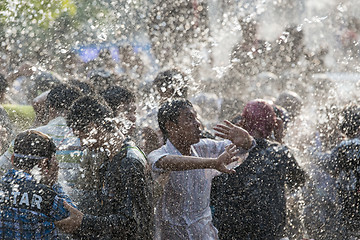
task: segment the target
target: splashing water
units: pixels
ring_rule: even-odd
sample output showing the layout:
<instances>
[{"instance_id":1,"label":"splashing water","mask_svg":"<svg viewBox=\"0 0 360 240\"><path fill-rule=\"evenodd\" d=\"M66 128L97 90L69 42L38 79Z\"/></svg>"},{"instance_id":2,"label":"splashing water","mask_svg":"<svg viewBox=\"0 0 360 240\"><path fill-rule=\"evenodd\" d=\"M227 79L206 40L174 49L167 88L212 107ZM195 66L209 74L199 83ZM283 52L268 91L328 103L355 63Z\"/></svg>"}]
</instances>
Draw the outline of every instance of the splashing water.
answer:
<instances>
[{"instance_id":1,"label":"splashing water","mask_svg":"<svg viewBox=\"0 0 360 240\"><path fill-rule=\"evenodd\" d=\"M309 175L310 180L304 189L289 195L289 202L299 202L288 206L289 215L301 220L289 219L289 239L308 236L317 239L329 239L335 229L332 224L336 217L332 212L336 210L335 181L319 164L319 159L330 152L339 140L331 137L338 123L339 110L347 104L358 100L360 83L359 64L360 19L358 15L360 3L354 0L344 1L279 0L275 1L201 1L132 0L92 1L81 0L55 1L21 0L15 1L5 0L0 3L0 63L5 76L13 72L25 61L31 62L31 71L45 70L59 73L65 82L74 77L86 79L91 69L105 69L120 75L126 75L126 80L117 80L128 87L136 90L137 95L138 126L159 105L159 98L151 83L159 71L177 67L188 76L188 98L194 101L200 96L206 98L201 105L200 117L208 128L217 120L230 119L241 113L243 105L251 99L261 98L274 102L283 91L294 91L302 97L303 106L298 116L288 127L284 141L296 155L297 160ZM30 81L19 77L8 90L10 104L19 103L11 97L17 93L23 103L32 104L25 91L36 92ZM118 122L124 129L125 134L131 129L133 123L122 117ZM321 147L324 155L315 157ZM96 139L89 139L88 143L95 143ZM325 141L330 147L324 148ZM167 92L164 86L160 91Z\"/></svg>"}]
</instances>

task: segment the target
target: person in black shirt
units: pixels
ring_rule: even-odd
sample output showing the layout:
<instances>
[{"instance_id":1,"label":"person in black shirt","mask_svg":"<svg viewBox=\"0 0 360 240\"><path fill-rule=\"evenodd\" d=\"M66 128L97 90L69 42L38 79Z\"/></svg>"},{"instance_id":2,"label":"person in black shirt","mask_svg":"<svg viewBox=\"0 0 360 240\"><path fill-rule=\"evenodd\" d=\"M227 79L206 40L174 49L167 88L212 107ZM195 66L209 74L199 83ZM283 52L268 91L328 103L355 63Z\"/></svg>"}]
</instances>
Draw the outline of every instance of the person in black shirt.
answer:
<instances>
[{"instance_id":1,"label":"person in black shirt","mask_svg":"<svg viewBox=\"0 0 360 240\"><path fill-rule=\"evenodd\" d=\"M346 139L336 146L331 152L330 161L327 166L329 171L336 180L337 186L336 190L337 194L337 200L339 211L337 222L339 223L338 230L345 239L350 239L351 234L352 235L359 237L358 230L360 226L360 138L359 140L360 132L360 109L357 105L350 104L343 109L342 116L342 121L340 124L340 130L346 135Z\"/></svg>"},{"instance_id":2,"label":"person in black shirt","mask_svg":"<svg viewBox=\"0 0 360 240\"><path fill-rule=\"evenodd\" d=\"M246 160L235 169L236 173L228 175L221 175L213 180L211 195L211 202L214 212L214 223L218 230L220 239L236 239L251 240L256 239L277 240L283 237L286 220L286 199L285 192L286 186L294 188L304 183L306 174L298 165L294 157L286 146L280 144L274 141L269 140L277 126L277 121L275 113L271 105L263 100L253 100L247 104L242 114L241 126L246 130L256 139L256 146L250 151Z\"/></svg>"},{"instance_id":3,"label":"person in black shirt","mask_svg":"<svg viewBox=\"0 0 360 240\"><path fill-rule=\"evenodd\" d=\"M72 127L74 131L88 148L99 151L104 153L102 158L103 162L98 170L99 189L100 201L98 208L97 215L83 214L75 209L68 206L71 213L70 217L57 223L60 229L70 233L75 233L89 238L102 239L153 239L154 226L153 217L152 181L148 164L145 156L139 148L130 140L125 138L108 119L113 114L106 106L101 104L98 100L91 97L84 97L77 100L72 106L67 117L68 125Z\"/></svg>"}]
</instances>

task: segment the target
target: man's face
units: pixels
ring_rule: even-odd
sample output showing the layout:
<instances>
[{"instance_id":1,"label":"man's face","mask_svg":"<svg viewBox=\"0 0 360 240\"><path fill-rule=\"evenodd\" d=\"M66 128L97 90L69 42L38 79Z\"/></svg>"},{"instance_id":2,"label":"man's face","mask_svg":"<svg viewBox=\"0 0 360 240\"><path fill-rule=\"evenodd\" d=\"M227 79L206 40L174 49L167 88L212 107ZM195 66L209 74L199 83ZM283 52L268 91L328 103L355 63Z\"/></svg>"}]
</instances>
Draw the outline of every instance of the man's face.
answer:
<instances>
[{"instance_id":1,"label":"man's face","mask_svg":"<svg viewBox=\"0 0 360 240\"><path fill-rule=\"evenodd\" d=\"M75 131L74 132L75 135L78 136L81 142L81 145L91 150L95 150L100 148L102 145L103 144L101 140L104 133L100 130L99 129L96 124L90 124L84 129L80 131L79 130Z\"/></svg>"},{"instance_id":2,"label":"man's face","mask_svg":"<svg viewBox=\"0 0 360 240\"><path fill-rule=\"evenodd\" d=\"M135 130L136 126L135 124L137 119L136 114L136 106L135 102L131 102L131 103L119 106L117 110L119 119L120 120L119 129L124 130L123 133L127 135L132 135L132 134Z\"/></svg>"},{"instance_id":3,"label":"man's face","mask_svg":"<svg viewBox=\"0 0 360 240\"><path fill-rule=\"evenodd\" d=\"M180 140L187 143L188 144L194 144L199 142L200 140L200 133L201 133L199 120L197 118L197 114L195 110L191 107L188 107L181 110L180 109L180 114L178 118L178 122L173 130L177 133L172 135L181 138Z\"/></svg>"}]
</instances>

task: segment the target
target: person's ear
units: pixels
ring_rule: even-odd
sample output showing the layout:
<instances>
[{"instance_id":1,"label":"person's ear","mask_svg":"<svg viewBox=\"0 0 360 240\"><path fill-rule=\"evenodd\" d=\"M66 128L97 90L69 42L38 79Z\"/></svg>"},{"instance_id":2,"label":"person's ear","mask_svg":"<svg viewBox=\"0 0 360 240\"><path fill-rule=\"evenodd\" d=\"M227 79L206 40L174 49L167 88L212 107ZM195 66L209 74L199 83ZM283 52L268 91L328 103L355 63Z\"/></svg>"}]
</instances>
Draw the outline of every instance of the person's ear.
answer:
<instances>
[{"instance_id":1,"label":"person's ear","mask_svg":"<svg viewBox=\"0 0 360 240\"><path fill-rule=\"evenodd\" d=\"M38 162L38 167L41 169L47 169L48 167L48 159L46 158L47 159L43 159Z\"/></svg>"}]
</instances>

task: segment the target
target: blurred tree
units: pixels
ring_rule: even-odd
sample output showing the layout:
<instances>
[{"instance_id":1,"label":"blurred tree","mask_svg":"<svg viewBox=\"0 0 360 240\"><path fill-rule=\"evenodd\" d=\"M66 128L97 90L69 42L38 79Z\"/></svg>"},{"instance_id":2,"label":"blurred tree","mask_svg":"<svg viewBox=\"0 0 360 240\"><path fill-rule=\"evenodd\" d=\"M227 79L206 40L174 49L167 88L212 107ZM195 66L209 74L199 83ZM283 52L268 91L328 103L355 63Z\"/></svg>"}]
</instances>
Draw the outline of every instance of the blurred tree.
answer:
<instances>
[{"instance_id":1,"label":"blurred tree","mask_svg":"<svg viewBox=\"0 0 360 240\"><path fill-rule=\"evenodd\" d=\"M76 14L77 9L74 1L70 0L59 0L55 1L49 0L21 0L17 1L9 0L4 0L0 2L0 21L5 22L12 22L21 19L28 21L32 23L37 23L42 26L46 27L50 25L50 23L60 17L62 13L67 13L72 16Z\"/></svg>"}]
</instances>

